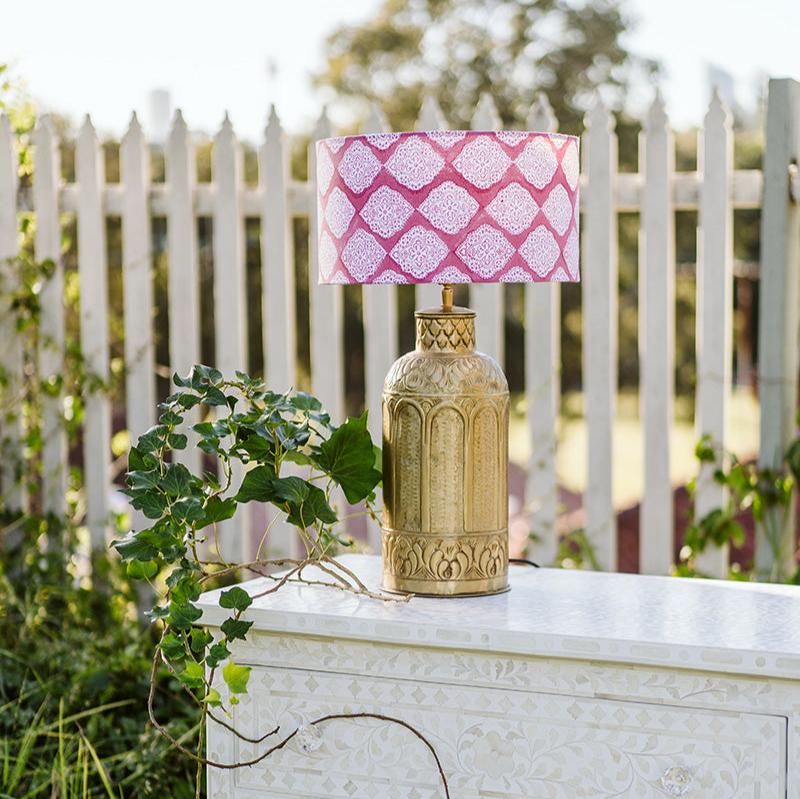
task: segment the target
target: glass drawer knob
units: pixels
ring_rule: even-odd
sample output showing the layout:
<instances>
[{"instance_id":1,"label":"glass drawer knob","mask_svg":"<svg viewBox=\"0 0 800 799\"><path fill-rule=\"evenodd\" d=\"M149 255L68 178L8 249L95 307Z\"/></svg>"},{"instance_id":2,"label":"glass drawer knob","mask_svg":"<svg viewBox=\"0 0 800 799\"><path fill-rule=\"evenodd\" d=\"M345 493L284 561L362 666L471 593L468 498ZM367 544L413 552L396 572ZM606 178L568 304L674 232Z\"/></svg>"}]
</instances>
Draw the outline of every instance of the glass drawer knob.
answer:
<instances>
[{"instance_id":1,"label":"glass drawer knob","mask_svg":"<svg viewBox=\"0 0 800 799\"><path fill-rule=\"evenodd\" d=\"M688 769L681 767L670 767L665 770L660 779L661 786L668 795L678 797L684 796L690 789L692 781L692 776Z\"/></svg>"},{"instance_id":2,"label":"glass drawer knob","mask_svg":"<svg viewBox=\"0 0 800 799\"><path fill-rule=\"evenodd\" d=\"M306 754L316 752L322 746L323 740L321 731L315 725L309 724L302 724L297 731L297 739L300 747Z\"/></svg>"}]
</instances>

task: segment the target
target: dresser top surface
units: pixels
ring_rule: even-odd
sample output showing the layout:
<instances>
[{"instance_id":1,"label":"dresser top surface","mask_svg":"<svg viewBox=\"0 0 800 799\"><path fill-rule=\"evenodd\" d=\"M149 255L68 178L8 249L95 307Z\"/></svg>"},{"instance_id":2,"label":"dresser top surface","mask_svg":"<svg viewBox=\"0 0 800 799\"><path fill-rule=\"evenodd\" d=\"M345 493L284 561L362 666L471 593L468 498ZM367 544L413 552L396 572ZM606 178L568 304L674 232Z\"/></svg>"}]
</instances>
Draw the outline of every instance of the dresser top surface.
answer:
<instances>
[{"instance_id":1,"label":"dresser top surface","mask_svg":"<svg viewBox=\"0 0 800 799\"><path fill-rule=\"evenodd\" d=\"M573 659L600 660L800 679L800 587L510 566L511 592L485 597L444 599L415 597L408 602L386 602L325 587L288 583L275 592L255 599L242 618L254 621L253 630L364 640L408 646L479 650ZM339 559L371 589L379 590L382 564L378 556L348 555ZM197 605L203 610L202 623L216 627L232 612L219 607L219 590L204 593ZM275 583L262 577L241 585L254 596ZM307 569L303 575L309 579L330 578Z\"/></svg>"}]
</instances>

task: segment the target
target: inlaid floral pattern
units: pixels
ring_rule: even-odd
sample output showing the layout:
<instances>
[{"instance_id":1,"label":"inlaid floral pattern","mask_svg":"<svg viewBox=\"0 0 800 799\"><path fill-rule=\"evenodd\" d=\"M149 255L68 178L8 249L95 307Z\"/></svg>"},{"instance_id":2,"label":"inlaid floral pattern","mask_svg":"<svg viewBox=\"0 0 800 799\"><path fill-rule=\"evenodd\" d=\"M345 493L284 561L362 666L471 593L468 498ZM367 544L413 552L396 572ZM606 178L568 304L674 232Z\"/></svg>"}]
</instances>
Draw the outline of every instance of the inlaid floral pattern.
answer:
<instances>
[{"instance_id":1,"label":"inlaid floral pattern","mask_svg":"<svg viewBox=\"0 0 800 799\"><path fill-rule=\"evenodd\" d=\"M520 131L431 131L416 133L380 133L323 140L317 143L319 282L337 283L458 282L511 282L579 280L578 192L579 188L579 142L574 136Z\"/></svg>"}]
</instances>

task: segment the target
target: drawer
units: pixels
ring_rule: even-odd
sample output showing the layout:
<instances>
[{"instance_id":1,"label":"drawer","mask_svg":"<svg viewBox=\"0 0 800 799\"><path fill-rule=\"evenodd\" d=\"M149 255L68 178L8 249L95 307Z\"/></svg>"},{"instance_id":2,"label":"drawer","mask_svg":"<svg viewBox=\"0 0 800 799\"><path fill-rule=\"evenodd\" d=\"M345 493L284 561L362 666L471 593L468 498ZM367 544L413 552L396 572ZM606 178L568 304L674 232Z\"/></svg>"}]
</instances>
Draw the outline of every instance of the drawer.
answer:
<instances>
[{"instance_id":1,"label":"drawer","mask_svg":"<svg viewBox=\"0 0 800 799\"><path fill-rule=\"evenodd\" d=\"M248 695L235 710L236 729L253 738L279 723L286 734L304 722L330 713L371 712L399 717L421 731L434 745L448 777L452 799L599 799L603 797L714 799L784 799L787 721L785 717L559 695L254 666ZM330 797L346 799L441 799L444 795L432 756L410 731L389 722L362 719L333 721L320 725L321 743L316 751L304 753L296 740L255 767L210 775L231 797ZM209 733L209 751L247 761L259 748L237 739L213 723Z\"/></svg>"}]
</instances>

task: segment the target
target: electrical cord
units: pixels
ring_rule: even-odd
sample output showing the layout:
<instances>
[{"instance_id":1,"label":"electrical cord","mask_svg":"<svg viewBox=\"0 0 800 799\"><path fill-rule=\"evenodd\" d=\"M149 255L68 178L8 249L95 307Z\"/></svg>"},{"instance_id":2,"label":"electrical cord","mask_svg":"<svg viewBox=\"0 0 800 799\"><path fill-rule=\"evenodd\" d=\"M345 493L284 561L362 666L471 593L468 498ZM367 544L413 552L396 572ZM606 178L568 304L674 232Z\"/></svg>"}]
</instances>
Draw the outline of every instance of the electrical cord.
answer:
<instances>
[{"instance_id":1,"label":"electrical cord","mask_svg":"<svg viewBox=\"0 0 800 799\"><path fill-rule=\"evenodd\" d=\"M541 568L539 564L531 560L524 558L509 558L509 563L514 564L525 565L529 565L537 568Z\"/></svg>"}]
</instances>

